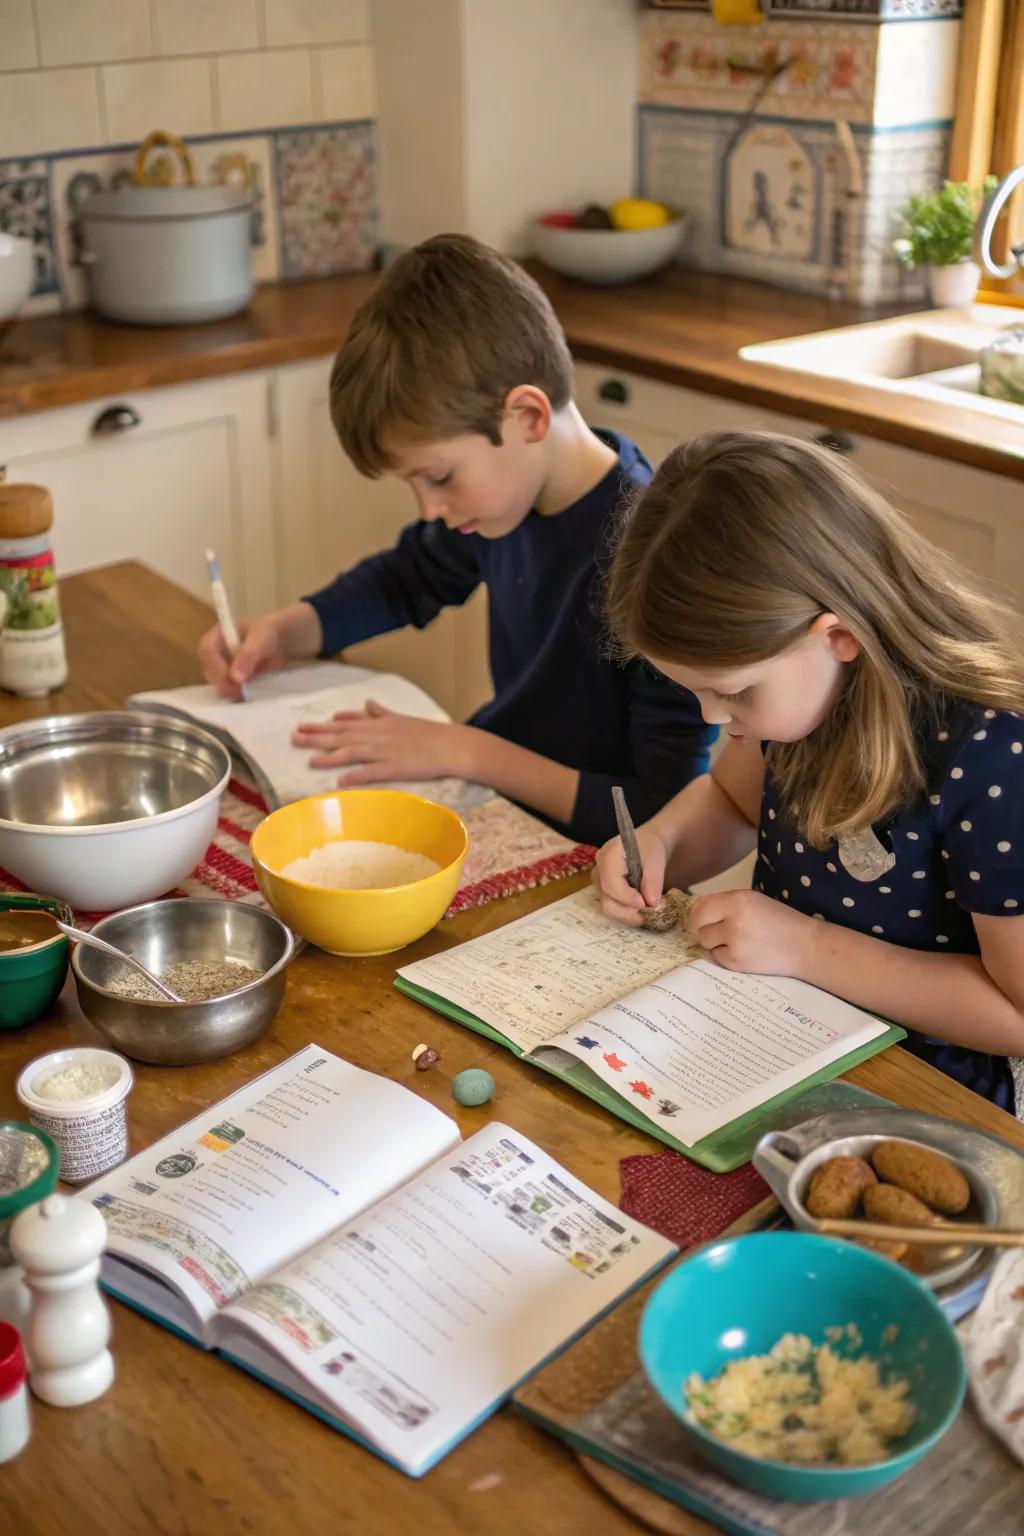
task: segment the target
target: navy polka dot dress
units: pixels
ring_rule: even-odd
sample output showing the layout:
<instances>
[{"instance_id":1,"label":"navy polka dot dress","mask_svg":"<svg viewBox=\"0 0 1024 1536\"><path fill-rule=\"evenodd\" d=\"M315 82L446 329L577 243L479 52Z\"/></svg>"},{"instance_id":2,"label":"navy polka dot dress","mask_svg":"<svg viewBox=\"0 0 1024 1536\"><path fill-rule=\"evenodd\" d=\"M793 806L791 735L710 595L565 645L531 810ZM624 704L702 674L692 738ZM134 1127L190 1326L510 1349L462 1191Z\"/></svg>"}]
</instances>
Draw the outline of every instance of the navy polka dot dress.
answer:
<instances>
[{"instance_id":1,"label":"navy polka dot dress","mask_svg":"<svg viewBox=\"0 0 1024 1536\"><path fill-rule=\"evenodd\" d=\"M919 802L874 827L875 835L895 857L895 866L875 882L857 881L842 867L835 843L821 851L804 844L787 822L769 772L763 798L753 887L804 912L910 949L978 954L979 946L971 914L1011 916L1024 913L1024 719L953 699L919 744L928 787ZM907 1048L1013 1114L1014 1082L1006 1058L967 1050L910 1033Z\"/></svg>"}]
</instances>

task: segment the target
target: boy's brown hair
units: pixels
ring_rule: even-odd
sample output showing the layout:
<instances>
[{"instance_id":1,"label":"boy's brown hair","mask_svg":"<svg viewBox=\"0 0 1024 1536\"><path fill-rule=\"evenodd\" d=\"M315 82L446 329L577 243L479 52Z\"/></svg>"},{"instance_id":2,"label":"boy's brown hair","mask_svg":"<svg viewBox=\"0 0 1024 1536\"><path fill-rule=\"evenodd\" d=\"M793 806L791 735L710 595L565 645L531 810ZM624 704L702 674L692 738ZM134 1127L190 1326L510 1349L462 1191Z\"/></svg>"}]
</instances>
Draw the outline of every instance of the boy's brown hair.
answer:
<instances>
[{"instance_id":1,"label":"boy's brown hair","mask_svg":"<svg viewBox=\"0 0 1024 1536\"><path fill-rule=\"evenodd\" d=\"M467 236L448 234L434 237L401 254L360 307L333 367L330 388L331 416L344 450L360 472L373 478L392 469L395 447L479 433L499 445L505 401L511 389L528 383L544 391L555 410L566 406L572 394L572 363L563 332L543 291L516 263Z\"/></svg>"},{"instance_id":2,"label":"boy's brown hair","mask_svg":"<svg viewBox=\"0 0 1024 1536\"><path fill-rule=\"evenodd\" d=\"M607 601L609 625L625 652L705 668L735 668L777 656L800 642L820 613L837 613L860 644L860 657L848 667L845 687L829 717L803 740L768 745L767 762L791 818L813 847L876 823L923 791L919 733L937 716L943 697L961 698L1000 711L1024 712L1024 627L1018 614L983 592L846 463L829 450L782 436L734 431L697 436L669 453L625 521L611 567Z\"/></svg>"}]
</instances>

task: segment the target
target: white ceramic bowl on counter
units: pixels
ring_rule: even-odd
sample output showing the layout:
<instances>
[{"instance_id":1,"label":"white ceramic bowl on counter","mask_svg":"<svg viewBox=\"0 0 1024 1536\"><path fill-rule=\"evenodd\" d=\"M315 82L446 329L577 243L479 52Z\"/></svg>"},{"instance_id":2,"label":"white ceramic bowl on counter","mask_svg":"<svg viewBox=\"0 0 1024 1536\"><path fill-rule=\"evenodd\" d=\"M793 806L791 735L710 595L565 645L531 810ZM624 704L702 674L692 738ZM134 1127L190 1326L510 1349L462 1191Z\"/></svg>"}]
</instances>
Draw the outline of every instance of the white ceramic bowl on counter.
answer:
<instances>
[{"instance_id":1,"label":"white ceramic bowl on counter","mask_svg":"<svg viewBox=\"0 0 1024 1536\"><path fill-rule=\"evenodd\" d=\"M687 222L686 215L680 215L665 224L638 230L568 228L547 225L537 220L532 227L533 252L555 271L591 284L606 286L629 282L650 274L677 258Z\"/></svg>"},{"instance_id":2,"label":"white ceramic bowl on counter","mask_svg":"<svg viewBox=\"0 0 1024 1536\"><path fill-rule=\"evenodd\" d=\"M211 734L189 723L157 715L100 712L27 721L0 731L0 865L31 889L61 897L79 912L108 912L165 895L193 870L206 852L216 827L220 799L232 771L228 752Z\"/></svg>"}]
</instances>

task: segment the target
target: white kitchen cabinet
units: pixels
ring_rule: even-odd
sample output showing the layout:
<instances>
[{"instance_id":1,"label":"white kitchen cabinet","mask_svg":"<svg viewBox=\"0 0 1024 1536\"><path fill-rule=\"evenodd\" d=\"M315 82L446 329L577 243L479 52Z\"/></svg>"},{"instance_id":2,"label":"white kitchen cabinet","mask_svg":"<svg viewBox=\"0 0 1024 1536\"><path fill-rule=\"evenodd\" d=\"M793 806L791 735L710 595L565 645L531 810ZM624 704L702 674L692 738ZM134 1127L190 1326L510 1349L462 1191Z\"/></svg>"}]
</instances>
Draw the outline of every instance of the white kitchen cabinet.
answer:
<instances>
[{"instance_id":1,"label":"white kitchen cabinet","mask_svg":"<svg viewBox=\"0 0 1024 1536\"><path fill-rule=\"evenodd\" d=\"M932 541L950 553L1016 605L1024 605L1024 498L1018 481L857 434L847 439L850 459ZM678 441L704 431L736 428L775 431L803 438L817 438L829 432L821 423L587 364L577 366L577 400L587 420L593 425L617 428L634 439L655 465Z\"/></svg>"},{"instance_id":2,"label":"white kitchen cabinet","mask_svg":"<svg viewBox=\"0 0 1024 1536\"><path fill-rule=\"evenodd\" d=\"M365 556L390 545L401 530L418 515L410 488L392 477L370 480L360 475L342 451L330 419L328 393L332 359L324 358L277 369L274 382L275 472L280 509L279 528L281 575L289 599L320 587ZM401 673L419 684L459 720L492 695L486 656L486 595L481 588L463 608L446 610L423 631L408 628L350 647L345 655L354 662Z\"/></svg>"},{"instance_id":3,"label":"white kitchen cabinet","mask_svg":"<svg viewBox=\"0 0 1024 1536\"><path fill-rule=\"evenodd\" d=\"M50 488L55 504L54 549L59 575L133 557L202 597L210 597L204 550L213 546L238 613L263 611L280 601L275 551L266 373L244 373L230 377L151 390L0 420L0 462L11 481L38 482Z\"/></svg>"}]
</instances>

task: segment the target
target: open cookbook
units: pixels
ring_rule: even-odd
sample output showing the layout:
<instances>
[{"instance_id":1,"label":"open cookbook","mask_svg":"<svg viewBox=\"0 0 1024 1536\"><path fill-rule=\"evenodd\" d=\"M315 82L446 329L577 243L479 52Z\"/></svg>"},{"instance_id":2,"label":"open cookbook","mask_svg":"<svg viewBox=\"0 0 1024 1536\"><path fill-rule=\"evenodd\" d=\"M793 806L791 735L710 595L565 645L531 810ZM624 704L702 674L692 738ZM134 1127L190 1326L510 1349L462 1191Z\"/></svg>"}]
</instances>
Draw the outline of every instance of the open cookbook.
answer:
<instances>
[{"instance_id":1,"label":"open cookbook","mask_svg":"<svg viewBox=\"0 0 1024 1536\"><path fill-rule=\"evenodd\" d=\"M904 1032L800 980L729 972L717 966L679 928L664 935L623 927L602 916L596 894L588 888L480 937L400 968L395 984L400 990L559 1077L621 1118L717 1172L749 1160L752 1137L776 1108L809 1087L827 1081L906 1036Z\"/></svg>"},{"instance_id":2,"label":"open cookbook","mask_svg":"<svg viewBox=\"0 0 1024 1536\"><path fill-rule=\"evenodd\" d=\"M300 721L328 721L337 712L363 710L370 699L396 712L439 722L449 722L450 716L416 684L397 675L329 661L318 662L261 675L252 681L252 702L237 702L221 697L212 686L204 684L136 694L128 703L134 708L184 716L207 728L249 766L267 804L272 808L336 788L339 769L310 767L311 750L292 745L291 734ZM424 782L411 781L379 786L401 788L464 811L495 797L492 789L451 777Z\"/></svg>"},{"instance_id":3,"label":"open cookbook","mask_svg":"<svg viewBox=\"0 0 1024 1536\"><path fill-rule=\"evenodd\" d=\"M455 1122L411 1091L311 1044L82 1191L102 1213L109 1229L101 1280L112 1293L196 1343L217 1351L411 1475L419 1477L498 1406L527 1376L672 1256L673 1245L616 1210L514 1129L494 1122L463 1143Z\"/></svg>"}]
</instances>

